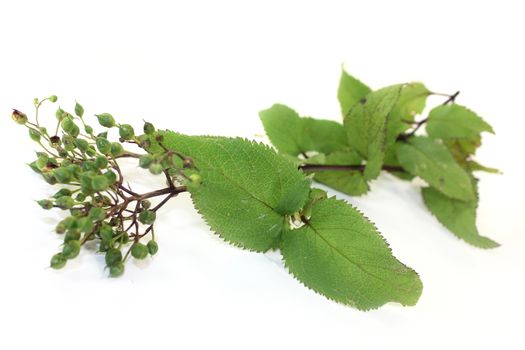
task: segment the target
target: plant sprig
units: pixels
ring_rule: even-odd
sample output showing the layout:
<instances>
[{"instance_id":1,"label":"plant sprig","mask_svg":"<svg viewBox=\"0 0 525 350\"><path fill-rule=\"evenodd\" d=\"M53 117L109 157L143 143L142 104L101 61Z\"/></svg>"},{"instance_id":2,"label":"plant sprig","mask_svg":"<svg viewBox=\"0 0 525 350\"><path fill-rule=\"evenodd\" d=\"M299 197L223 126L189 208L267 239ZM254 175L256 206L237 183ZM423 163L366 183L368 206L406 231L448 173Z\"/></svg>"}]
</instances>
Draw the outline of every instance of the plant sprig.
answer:
<instances>
[{"instance_id":1,"label":"plant sprig","mask_svg":"<svg viewBox=\"0 0 525 350\"><path fill-rule=\"evenodd\" d=\"M474 159L474 155L481 142L481 132L494 132L491 126L469 109L456 103L459 91L452 94L434 93L421 83L408 83L389 86L374 91L360 81L343 70L337 94L343 117L343 123L300 116L289 107L279 104L259 113L269 139L279 152L293 161L304 173L313 174L315 180L350 195L363 195L369 191L369 183L378 177L381 171L386 171L404 180L412 180L415 176L422 179L428 184L421 189L425 204L441 223L458 237L479 248L494 248L500 244L479 234L476 225L476 210L478 202L476 171L498 172L498 170L480 165ZM426 118L415 119L425 110L427 97L434 95L447 98L431 110ZM426 135L420 132L425 125Z\"/></svg>"}]
</instances>

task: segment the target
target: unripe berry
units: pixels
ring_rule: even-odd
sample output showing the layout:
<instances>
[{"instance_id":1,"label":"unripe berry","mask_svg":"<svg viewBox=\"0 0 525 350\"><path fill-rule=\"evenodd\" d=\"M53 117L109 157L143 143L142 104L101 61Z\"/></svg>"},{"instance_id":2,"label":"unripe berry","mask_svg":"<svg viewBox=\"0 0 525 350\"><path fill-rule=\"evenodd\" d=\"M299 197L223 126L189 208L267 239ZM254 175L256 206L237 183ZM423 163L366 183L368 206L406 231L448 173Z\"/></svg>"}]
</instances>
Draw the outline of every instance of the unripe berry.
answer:
<instances>
[{"instance_id":1,"label":"unripe berry","mask_svg":"<svg viewBox=\"0 0 525 350\"><path fill-rule=\"evenodd\" d=\"M144 133L150 135L154 133L155 132L155 128L152 123L148 122L145 122L143 129Z\"/></svg>"},{"instance_id":2,"label":"unripe berry","mask_svg":"<svg viewBox=\"0 0 525 350\"><path fill-rule=\"evenodd\" d=\"M49 101L53 103L57 102L57 98L58 99L56 95L52 95L48 97Z\"/></svg>"},{"instance_id":3,"label":"unripe berry","mask_svg":"<svg viewBox=\"0 0 525 350\"><path fill-rule=\"evenodd\" d=\"M120 277L124 272L125 268L123 263L122 262L118 262L114 264L112 264L109 268L109 276L113 278Z\"/></svg>"},{"instance_id":4,"label":"unripe berry","mask_svg":"<svg viewBox=\"0 0 525 350\"><path fill-rule=\"evenodd\" d=\"M50 267L54 269L59 269L63 268L66 264L67 260L63 255L62 253L58 253L58 254L53 255L50 262Z\"/></svg>"},{"instance_id":5,"label":"unripe berry","mask_svg":"<svg viewBox=\"0 0 525 350\"><path fill-rule=\"evenodd\" d=\"M116 263L122 261L122 254L120 250L113 248L112 248L108 250L105 255L105 261L107 266L111 266Z\"/></svg>"},{"instance_id":6,"label":"unripe berry","mask_svg":"<svg viewBox=\"0 0 525 350\"><path fill-rule=\"evenodd\" d=\"M112 156L116 157L120 155L124 152L124 150L121 144L117 142L113 142L112 144L111 142L111 149L110 151Z\"/></svg>"},{"instance_id":7,"label":"unripe berry","mask_svg":"<svg viewBox=\"0 0 525 350\"><path fill-rule=\"evenodd\" d=\"M157 163L152 163L149 167L149 171L154 175L158 175L162 173L163 172L163 168L161 164Z\"/></svg>"},{"instance_id":8,"label":"unripe berry","mask_svg":"<svg viewBox=\"0 0 525 350\"><path fill-rule=\"evenodd\" d=\"M36 202L40 205L41 209L42 208L46 210L52 209L53 207L53 202L51 200L43 199L45 200L40 200Z\"/></svg>"},{"instance_id":9,"label":"unripe berry","mask_svg":"<svg viewBox=\"0 0 525 350\"><path fill-rule=\"evenodd\" d=\"M108 113L103 113L95 116L98 118L98 122L103 126L109 128L115 126L115 121L112 115Z\"/></svg>"},{"instance_id":10,"label":"unripe berry","mask_svg":"<svg viewBox=\"0 0 525 350\"><path fill-rule=\"evenodd\" d=\"M38 131L31 128L29 130L29 134L31 139L36 142L39 142L41 137L41 135Z\"/></svg>"},{"instance_id":11,"label":"unripe berry","mask_svg":"<svg viewBox=\"0 0 525 350\"><path fill-rule=\"evenodd\" d=\"M119 127L119 134L122 139L127 140L132 139L134 136L134 130L132 126L128 124L124 124Z\"/></svg>"},{"instance_id":12,"label":"unripe berry","mask_svg":"<svg viewBox=\"0 0 525 350\"><path fill-rule=\"evenodd\" d=\"M135 258L140 260L146 258L148 254L148 249L144 244L137 242L135 243L134 243L131 249L131 255Z\"/></svg>"},{"instance_id":13,"label":"unripe berry","mask_svg":"<svg viewBox=\"0 0 525 350\"><path fill-rule=\"evenodd\" d=\"M57 198L55 202L58 207L65 210L68 209L72 208L75 204L75 201L69 196L64 196Z\"/></svg>"},{"instance_id":14,"label":"unripe berry","mask_svg":"<svg viewBox=\"0 0 525 350\"><path fill-rule=\"evenodd\" d=\"M84 113L84 109L77 101L75 104L74 111L77 116L82 117Z\"/></svg>"},{"instance_id":15,"label":"unripe berry","mask_svg":"<svg viewBox=\"0 0 525 350\"><path fill-rule=\"evenodd\" d=\"M144 155L142 155L139 159L139 165L141 168L148 169L151 164L152 164L153 160L154 160L152 156L148 154Z\"/></svg>"},{"instance_id":16,"label":"unripe berry","mask_svg":"<svg viewBox=\"0 0 525 350\"><path fill-rule=\"evenodd\" d=\"M107 139L102 137L98 137L96 140L96 145L99 152L106 155L110 153L111 149L111 143Z\"/></svg>"},{"instance_id":17,"label":"unripe berry","mask_svg":"<svg viewBox=\"0 0 525 350\"><path fill-rule=\"evenodd\" d=\"M140 222L145 225L149 225L153 224L156 218L156 213L150 210L145 210L141 212L138 217L139 222Z\"/></svg>"},{"instance_id":18,"label":"unripe berry","mask_svg":"<svg viewBox=\"0 0 525 350\"><path fill-rule=\"evenodd\" d=\"M80 242L77 240L72 240L64 244L62 252L64 258L68 259L72 259L78 256L78 255L80 251Z\"/></svg>"},{"instance_id":19,"label":"unripe berry","mask_svg":"<svg viewBox=\"0 0 525 350\"><path fill-rule=\"evenodd\" d=\"M155 255L158 251L158 245L156 241L152 240L147 243L147 247L150 255Z\"/></svg>"}]
</instances>

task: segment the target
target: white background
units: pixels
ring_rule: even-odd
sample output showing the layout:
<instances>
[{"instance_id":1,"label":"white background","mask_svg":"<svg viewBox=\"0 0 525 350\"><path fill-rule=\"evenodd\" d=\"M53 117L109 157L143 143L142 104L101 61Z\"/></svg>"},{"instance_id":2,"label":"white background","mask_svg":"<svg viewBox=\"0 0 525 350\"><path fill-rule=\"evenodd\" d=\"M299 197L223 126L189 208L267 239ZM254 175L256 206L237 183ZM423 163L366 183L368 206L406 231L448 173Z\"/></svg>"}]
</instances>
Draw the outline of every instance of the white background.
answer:
<instances>
[{"instance_id":1,"label":"white background","mask_svg":"<svg viewBox=\"0 0 525 350\"><path fill-rule=\"evenodd\" d=\"M525 348L524 328L525 266L523 153L525 149L523 41L525 26L520 1L344 1L340 2L230 1L127 1L3 1L0 5L0 96L1 160L0 349L75 349L114 348L195 349L199 348L240 349L362 349ZM378 225L399 259L418 270L424 283L424 292L416 307L405 308L392 303L367 314L331 302L301 286L280 266L278 254L253 254L228 246L209 232L185 195L171 202L161 213L157 228L160 253L145 264L128 263L126 275L114 281L105 277L102 256L86 252L60 272L47 268L49 257L59 249L60 240L52 231L59 215L41 210L33 201L54 192L24 165L33 159L33 145L23 129L10 121L10 107L30 112L33 98L57 93L61 107L71 109L76 98L84 105L87 114L109 112L139 128L144 117L158 126L192 134L240 135L261 140L262 129L256 112L276 102L288 103L302 114L339 120L336 90L342 62L347 70L373 87L415 80L423 81L434 91L453 93L462 90L458 101L472 108L494 125L496 136L487 135L477 158L484 164L502 169L504 176L480 174L479 230L502 244L501 248L485 251L466 245L447 232L424 208L416 186L384 175L372 185L372 193L359 199L340 196L355 204ZM131 166L130 171L140 187L159 188L163 182ZM54 120L55 105L43 108L43 119ZM439 103L443 100L435 97L428 102Z\"/></svg>"}]
</instances>

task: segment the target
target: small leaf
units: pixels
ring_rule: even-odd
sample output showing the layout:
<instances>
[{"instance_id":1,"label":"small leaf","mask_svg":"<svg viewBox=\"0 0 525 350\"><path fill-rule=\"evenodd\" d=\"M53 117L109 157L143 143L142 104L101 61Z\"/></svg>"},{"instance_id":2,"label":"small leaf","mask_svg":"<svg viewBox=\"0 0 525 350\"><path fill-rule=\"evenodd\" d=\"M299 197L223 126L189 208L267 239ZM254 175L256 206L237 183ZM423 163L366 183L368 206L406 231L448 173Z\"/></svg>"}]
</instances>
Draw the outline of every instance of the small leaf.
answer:
<instances>
[{"instance_id":1,"label":"small leaf","mask_svg":"<svg viewBox=\"0 0 525 350\"><path fill-rule=\"evenodd\" d=\"M393 85L373 92L367 95L367 97L352 107L349 113L344 120L344 126L347 133L348 141L349 145L368 161L364 173L365 179L370 180L375 178L379 175L383 161L386 143L387 123L389 115L395 106L399 98L403 85Z\"/></svg>"},{"instance_id":2,"label":"small leaf","mask_svg":"<svg viewBox=\"0 0 525 350\"><path fill-rule=\"evenodd\" d=\"M292 108L279 104L275 104L271 108L261 111L259 115L268 136L275 148L281 153L296 156L300 154L304 154L309 151L315 151L323 153L329 153L346 146L346 135L342 125L334 121L316 119L307 117L302 119Z\"/></svg>"},{"instance_id":3,"label":"small leaf","mask_svg":"<svg viewBox=\"0 0 525 350\"><path fill-rule=\"evenodd\" d=\"M364 310L375 309L390 301L398 302L404 305L415 305L422 291L422 284L416 272L401 263L393 256L389 247L373 225L354 208L343 201L330 198L318 201L312 209L311 217L305 225L298 229L285 231L281 245L281 249L286 266L294 276L308 287L332 300Z\"/></svg>"},{"instance_id":4,"label":"small leaf","mask_svg":"<svg viewBox=\"0 0 525 350\"><path fill-rule=\"evenodd\" d=\"M266 251L276 245L285 226L285 214L297 211L306 203L309 191L308 181L294 164L279 156L268 146L239 138L185 136L171 131L164 134L164 145L170 149L175 150L192 159L203 183L198 186L190 186L189 189L195 206L212 229L227 241L238 246L257 251Z\"/></svg>"},{"instance_id":5,"label":"small leaf","mask_svg":"<svg viewBox=\"0 0 525 350\"><path fill-rule=\"evenodd\" d=\"M315 171L314 180L346 194L353 196L363 195L369 191L369 187L363 175L362 171L358 170L340 171L342 170L324 170L316 172ZM336 165L359 165L362 163L362 159L355 151L348 150L331 153L325 157L325 164Z\"/></svg>"},{"instance_id":6,"label":"small leaf","mask_svg":"<svg viewBox=\"0 0 525 350\"><path fill-rule=\"evenodd\" d=\"M396 152L399 161L403 168L412 174L420 177L430 185L449 197L461 200L469 201L475 199L475 195L470 177L456 162L446 147L432 139L425 137L411 137L407 143L399 145Z\"/></svg>"},{"instance_id":7,"label":"small leaf","mask_svg":"<svg viewBox=\"0 0 525 350\"><path fill-rule=\"evenodd\" d=\"M427 97L432 93L421 83L410 83L403 86L399 99L391 113L387 125L387 147L394 143L399 135L411 127L410 122L414 121L416 115L421 114L425 107Z\"/></svg>"},{"instance_id":8,"label":"small leaf","mask_svg":"<svg viewBox=\"0 0 525 350\"><path fill-rule=\"evenodd\" d=\"M370 88L357 79L350 75L343 69L341 75L337 95L340 104L341 110L343 117L347 115L353 106L371 92Z\"/></svg>"},{"instance_id":9,"label":"small leaf","mask_svg":"<svg viewBox=\"0 0 525 350\"><path fill-rule=\"evenodd\" d=\"M466 165L467 168L470 172L475 171L481 171L494 174L500 174L502 173L499 169L490 167L487 167L474 161L468 161Z\"/></svg>"},{"instance_id":10,"label":"small leaf","mask_svg":"<svg viewBox=\"0 0 525 350\"><path fill-rule=\"evenodd\" d=\"M432 138L449 139L468 139L478 137L481 132L487 132L494 133L492 127L476 114L467 108L457 104L449 104L436 107L430 111L426 127L427 134Z\"/></svg>"},{"instance_id":11,"label":"small leaf","mask_svg":"<svg viewBox=\"0 0 525 350\"><path fill-rule=\"evenodd\" d=\"M428 187L422 189L423 198L426 206L443 225L458 237L475 246L485 249L499 247L498 243L486 237L479 235L476 225L476 218L477 200L470 201L466 202L448 197L432 188Z\"/></svg>"}]
</instances>

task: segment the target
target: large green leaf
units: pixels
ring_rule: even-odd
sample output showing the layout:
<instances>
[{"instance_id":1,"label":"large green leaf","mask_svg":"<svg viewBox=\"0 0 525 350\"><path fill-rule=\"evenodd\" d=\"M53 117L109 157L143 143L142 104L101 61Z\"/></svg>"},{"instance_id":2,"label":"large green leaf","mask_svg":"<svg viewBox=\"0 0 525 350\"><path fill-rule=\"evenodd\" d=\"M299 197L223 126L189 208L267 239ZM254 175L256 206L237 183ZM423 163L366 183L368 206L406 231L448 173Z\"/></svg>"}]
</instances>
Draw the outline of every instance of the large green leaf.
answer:
<instances>
[{"instance_id":1,"label":"large green leaf","mask_svg":"<svg viewBox=\"0 0 525 350\"><path fill-rule=\"evenodd\" d=\"M335 121L323 120L306 117L302 118L292 109L286 106L279 104L275 104L270 108L260 112L260 118L267 134L272 143L280 153L296 156L311 151L315 151L323 153L329 153L341 148L347 146L346 135L343 126Z\"/></svg>"},{"instance_id":2,"label":"large green leaf","mask_svg":"<svg viewBox=\"0 0 525 350\"><path fill-rule=\"evenodd\" d=\"M426 137L412 137L405 143L398 146L396 151L398 160L402 167L415 176L419 176L423 179L430 185L449 197L461 200L470 201L475 199L475 195L470 177L455 161L453 157L446 147L434 140Z\"/></svg>"},{"instance_id":3,"label":"large green leaf","mask_svg":"<svg viewBox=\"0 0 525 350\"><path fill-rule=\"evenodd\" d=\"M458 237L475 246L482 248L494 248L499 246L498 243L490 239L479 234L476 225L476 218L477 200L467 201L463 201L451 198L430 187L422 188L422 193L424 201L427 207L443 225Z\"/></svg>"},{"instance_id":4,"label":"large green leaf","mask_svg":"<svg viewBox=\"0 0 525 350\"><path fill-rule=\"evenodd\" d=\"M461 105L454 104L442 105L435 108L430 111L426 127L427 134L432 138L449 139L470 139L479 137L480 133L484 131L494 133L492 127L474 112Z\"/></svg>"},{"instance_id":5,"label":"large green leaf","mask_svg":"<svg viewBox=\"0 0 525 350\"><path fill-rule=\"evenodd\" d=\"M415 305L422 291L422 284L417 274L394 257L385 241L372 224L352 206L334 198L320 200L313 206L311 216L306 224L300 228L284 232L281 248L285 264L293 275L308 287L332 300L364 310L373 309L391 301L398 302L404 305Z\"/></svg>"},{"instance_id":6,"label":"large green leaf","mask_svg":"<svg viewBox=\"0 0 525 350\"><path fill-rule=\"evenodd\" d=\"M324 170L315 172L314 180L349 195L356 196L362 195L369 191L369 187L361 170ZM336 152L326 155L323 163L331 165L360 165L362 162L362 158L354 151L347 150Z\"/></svg>"},{"instance_id":7,"label":"large green leaf","mask_svg":"<svg viewBox=\"0 0 525 350\"><path fill-rule=\"evenodd\" d=\"M285 225L285 214L291 214L300 210L306 201L309 193L309 181L292 163L281 157L265 145L239 138L205 137L188 136L166 131L164 135L164 143L168 148L179 152L192 159L202 180L200 186L190 186L189 190L196 207L211 228L227 241L241 247L257 251L265 251L276 245Z\"/></svg>"},{"instance_id":8,"label":"large green leaf","mask_svg":"<svg viewBox=\"0 0 525 350\"><path fill-rule=\"evenodd\" d=\"M394 85L370 93L358 103L353 106L344 121L344 126L347 133L349 145L368 161L364 173L366 179L374 179L379 175L383 161L386 146L387 124L389 115L395 106L399 98L403 85Z\"/></svg>"},{"instance_id":9,"label":"large green leaf","mask_svg":"<svg viewBox=\"0 0 525 350\"><path fill-rule=\"evenodd\" d=\"M341 111L343 116L346 116L354 105L362 99L369 93L372 92L370 88L357 79L350 75L343 69L341 75L337 95L340 105Z\"/></svg>"}]
</instances>

